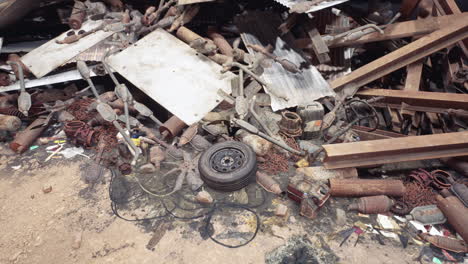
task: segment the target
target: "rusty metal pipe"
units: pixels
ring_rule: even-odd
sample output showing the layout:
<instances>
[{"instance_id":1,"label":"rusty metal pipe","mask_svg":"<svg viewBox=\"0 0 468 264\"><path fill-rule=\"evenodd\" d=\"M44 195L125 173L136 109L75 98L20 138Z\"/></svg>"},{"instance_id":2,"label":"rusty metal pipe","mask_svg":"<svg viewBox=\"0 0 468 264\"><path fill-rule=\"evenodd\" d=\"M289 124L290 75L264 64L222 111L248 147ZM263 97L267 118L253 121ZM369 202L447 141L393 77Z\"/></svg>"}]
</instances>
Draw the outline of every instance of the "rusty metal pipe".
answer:
<instances>
[{"instance_id":1,"label":"rusty metal pipe","mask_svg":"<svg viewBox=\"0 0 468 264\"><path fill-rule=\"evenodd\" d=\"M354 179L330 179L329 182L330 186L330 190L331 196L340 197L353 197L366 196L383 195L387 195L393 197L400 197L404 195L405 191L405 187L401 180L376 180Z\"/></svg>"},{"instance_id":2,"label":"rusty metal pipe","mask_svg":"<svg viewBox=\"0 0 468 264\"><path fill-rule=\"evenodd\" d=\"M388 212L394 204L394 201L392 200L387 196L383 195L378 195L380 196L372 196L359 198L358 201L352 204L348 207L348 210L356 210L360 212L360 213L369 214L376 214Z\"/></svg>"},{"instance_id":3,"label":"rusty metal pipe","mask_svg":"<svg viewBox=\"0 0 468 264\"><path fill-rule=\"evenodd\" d=\"M183 41L187 43L189 43L197 39L204 38L189 29L183 26L179 28L176 33L177 37L181 39Z\"/></svg>"},{"instance_id":4,"label":"rusty metal pipe","mask_svg":"<svg viewBox=\"0 0 468 264\"><path fill-rule=\"evenodd\" d=\"M69 25L72 29L76 30L80 29L85 19L86 15L86 7L84 3L80 1L75 1L75 3L73 7L72 12L69 19Z\"/></svg>"},{"instance_id":5,"label":"rusty metal pipe","mask_svg":"<svg viewBox=\"0 0 468 264\"><path fill-rule=\"evenodd\" d=\"M172 138L178 135L187 125L181 120L177 117L173 116L165 122L159 129L160 133L166 138Z\"/></svg>"},{"instance_id":6,"label":"rusty metal pipe","mask_svg":"<svg viewBox=\"0 0 468 264\"><path fill-rule=\"evenodd\" d=\"M270 176L265 173L259 172L257 172L256 175L256 180L259 185L263 187L266 191L274 193L278 195L280 195L282 191L279 184Z\"/></svg>"},{"instance_id":7,"label":"rusty metal pipe","mask_svg":"<svg viewBox=\"0 0 468 264\"><path fill-rule=\"evenodd\" d=\"M455 196L449 196L445 198L439 195L436 196L437 204L438 208L443 212L446 217L449 224L453 226L453 228L457 231L466 243L468 240L468 229L466 226L468 222L468 210L459 199Z\"/></svg>"},{"instance_id":8,"label":"rusty metal pipe","mask_svg":"<svg viewBox=\"0 0 468 264\"><path fill-rule=\"evenodd\" d=\"M423 233L419 234L419 238L420 237L431 244L439 248L445 249L451 251L459 253L464 253L468 252L468 245L462 241L457 239L448 238L448 237L434 235L434 236L430 235L426 233Z\"/></svg>"},{"instance_id":9,"label":"rusty metal pipe","mask_svg":"<svg viewBox=\"0 0 468 264\"><path fill-rule=\"evenodd\" d=\"M0 131L4 130L7 131L17 131L21 126L21 119L15 116L7 115L0 114Z\"/></svg>"},{"instance_id":10,"label":"rusty metal pipe","mask_svg":"<svg viewBox=\"0 0 468 264\"><path fill-rule=\"evenodd\" d=\"M198 39L204 39L204 38L187 28L183 26L181 26L176 32L176 36L183 41L188 44ZM208 58L221 65L226 64L233 61L232 57L227 56L222 54L214 54L212 55L208 55Z\"/></svg>"},{"instance_id":11,"label":"rusty metal pipe","mask_svg":"<svg viewBox=\"0 0 468 264\"><path fill-rule=\"evenodd\" d=\"M209 27L207 32L208 36L215 44L218 48L221 53L227 56L232 57L233 55L233 49L232 47L226 39L217 31L215 27Z\"/></svg>"},{"instance_id":12,"label":"rusty metal pipe","mask_svg":"<svg viewBox=\"0 0 468 264\"><path fill-rule=\"evenodd\" d=\"M14 140L9 144L10 148L17 153L22 153L28 149L30 145L34 142L47 127L46 122L46 117L43 116L38 118L33 122L23 131L17 133Z\"/></svg>"}]
</instances>

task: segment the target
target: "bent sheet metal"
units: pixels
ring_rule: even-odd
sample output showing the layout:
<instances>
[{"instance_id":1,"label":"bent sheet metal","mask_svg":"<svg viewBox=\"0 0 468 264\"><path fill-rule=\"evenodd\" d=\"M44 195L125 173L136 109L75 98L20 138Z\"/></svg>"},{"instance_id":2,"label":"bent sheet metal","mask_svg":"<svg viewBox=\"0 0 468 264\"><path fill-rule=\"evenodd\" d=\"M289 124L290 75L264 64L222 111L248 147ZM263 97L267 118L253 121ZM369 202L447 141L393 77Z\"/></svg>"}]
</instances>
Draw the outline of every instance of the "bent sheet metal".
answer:
<instances>
[{"instance_id":1,"label":"bent sheet metal","mask_svg":"<svg viewBox=\"0 0 468 264\"><path fill-rule=\"evenodd\" d=\"M220 89L229 94L231 93L231 80L236 77L232 72L221 73L222 67L194 50L190 46L163 30L158 29L118 54L110 56L107 61L112 68L188 125L198 122L224 99L217 93Z\"/></svg>"},{"instance_id":2,"label":"bent sheet metal","mask_svg":"<svg viewBox=\"0 0 468 264\"><path fill-rule=\"evenodd\" d=\"M316 68L304 59L300 52L295 50L288 44L291 36L288 34L281 36L277 28L281 22L280 18L269 12L250 12L238 19L237 24L241 32L241 37L247 47L250 54L257 54L249 45L257 45L265 47L271 45L274 49L272 53L279 58L286 59L299 67L301 71L300 73L292 73L286 70L278 63L272 63L270 67L266 67L261 77L269 86L264 90L271 96L271 106L274 111L297 106L306 106L311 104L316 100L328 96L333 96L334 94L329 85Z\"/></svg>"},{"instance_id":3,"label":"bent sheet metal","mask_svg":"<svg viewBox=\"0 0 468 264\"><path fill-rule=\"evenodd\" d=\"M107 32L100 30L87 36L74 43L68 44L57 44L55 40L63 40L67 35L68 31L42 45L23 56L21 60L36 77L40 78L44 76L70 60L76 56L97 44L113 34L111 31ZM102 23L102 21L87 21L82 25L82 30L90 31L99 27Z\"/></svg>"}]
</instances>

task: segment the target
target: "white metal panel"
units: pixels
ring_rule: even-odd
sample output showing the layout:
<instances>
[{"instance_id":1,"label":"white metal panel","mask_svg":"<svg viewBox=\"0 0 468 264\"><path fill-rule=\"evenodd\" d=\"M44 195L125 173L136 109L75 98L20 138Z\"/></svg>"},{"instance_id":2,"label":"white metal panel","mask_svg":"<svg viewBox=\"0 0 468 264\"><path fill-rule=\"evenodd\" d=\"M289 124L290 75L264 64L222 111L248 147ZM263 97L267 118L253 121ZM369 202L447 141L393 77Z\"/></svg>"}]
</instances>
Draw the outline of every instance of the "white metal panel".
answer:
<instances>
[{"instance_id":1,"label":"white metal panel","mask_svg":"<svg viewBox=\"0 0 468 264\"><path fill-rule=\"evenodd\" d=\"M25 79L25 89L31 88L48 85L70 81L78 80L82 80L82 77L78 70L72 70L70 71L64 72L53 75L46 76L42 78L36 79L31 80ZM0 92L6 92L11 91L20 90L20 85L18 80L17 82L8 86L0 86ZM97 76L91 69L91 78ZM89 68L92 69L94 68L92 67Z\"/></svg>"},{"instance_id":2,"label":"white metal panel","mask_svg":"<svg viewBox=\"0 0 468 264\"><path fill-rule=\"evenodd\" d=\"M102 41L113 34L113 32L105 32L100 30L81 39L74 43L68 44L57 44L55 40L63 40L66 36L67 32L66 32L35 49L23 56L21 60L37 78L41 78L52 71L84 51ZM82 29L86 31L92 30L98 27L103 21L87 21L82 25Z\"/></svg>"},{"instance_id":3,"label":"white metal panel","mask_svg":"<svg viewBox=\"0 0 468 264\"><path fill-rule=\"evenodd\" d=\"M330 0L328 1L324 1L312 6L309 10L306 11L306 13L316 12L317 11L334 6L348 1L350 0ZM305 2L305 0L301 1L302 0L273 0L289 8L291 8L293 6L298 3Z\"/></svg>"},{"instance_id":4,"label":"white metal panel","mask_svg":"<svg viewBox=\"0 0 468 264\"><path fill-rule=\"evenodd\" d=\"M219 89L231 94L231 80L236 76L230 72L221 74L222 67L203 55L199 54L189 46L164 30L158 29L118 54L110 56L107 60L111 67L160 104L187 124L190 125L200 120L223 100L218 94Z\"/></svg>"},{"instance_id":5,"label":"white metal panel","mask_svg":"<svg viewBox=\"0 0 468 264\"><path fill-rule=\"evenodd\" d=\"M213 2L216 0L178 0L177 6L178 5L184 5L200 3L207 2Z\"/></svg>"}]
</instances>

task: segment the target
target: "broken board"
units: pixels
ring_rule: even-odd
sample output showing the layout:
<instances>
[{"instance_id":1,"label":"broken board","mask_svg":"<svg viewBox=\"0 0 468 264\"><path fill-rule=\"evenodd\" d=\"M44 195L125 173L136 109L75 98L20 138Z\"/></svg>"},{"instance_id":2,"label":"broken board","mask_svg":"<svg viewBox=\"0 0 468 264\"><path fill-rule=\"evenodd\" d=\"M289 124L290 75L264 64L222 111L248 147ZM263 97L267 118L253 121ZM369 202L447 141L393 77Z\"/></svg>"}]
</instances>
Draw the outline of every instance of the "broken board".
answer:
<instances>
[{"instance_id":1,"label":"broken board","mask_svg":"<svg viewBox=\"0 0 468 264\"><path fill-rule=\"evenodd\" d=\"M222 67L196 51L177 38L163 30L158 29L118 54L110 56L107 61L112 68L188 125L198 122L224 99L218 93L219 88L230 95L231 92L231 80L236 77L232 72L221 73Z\"/></svg>"},{"instance_id":2,"label":"broken board","mask_svg":"<svg viewBox=\"0 0 468 264\"><path fill-rule=\"evenodd\" d=\"M57 44L55 40L62 40L66 37L68 32L66 32L35 49L23 56L21 60L38 79L44 76L67 62L76 56L97 44L113 34L113 32L107 32L100 30L81 39L74 43L68 44ZM86 21L82 26L81 30L90 31L100 26L102 22L100 21Z\"/></svg>"}]
</instances>

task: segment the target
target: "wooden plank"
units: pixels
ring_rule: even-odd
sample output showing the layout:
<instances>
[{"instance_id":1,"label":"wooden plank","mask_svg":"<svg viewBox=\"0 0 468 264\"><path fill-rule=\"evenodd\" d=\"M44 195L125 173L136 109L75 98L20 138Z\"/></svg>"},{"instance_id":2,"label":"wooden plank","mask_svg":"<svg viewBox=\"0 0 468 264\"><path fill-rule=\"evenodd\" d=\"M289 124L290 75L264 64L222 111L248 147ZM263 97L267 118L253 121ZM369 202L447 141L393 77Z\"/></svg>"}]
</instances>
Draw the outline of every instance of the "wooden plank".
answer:
<instances>
[{"instance_id":1,"label":"wooden plank","mask_svg":"<svg viewBox=\"0 0 468 264\"><path fill-rule=\"evenodd\" d=\"M437 2L441 5L444 10L446 14L460 14L462 13L455 0L437 0Z\"/></svg>"},{"instance_id":2,"label":"wooden plank","mask_svg":"<svg viewBox=\"0 0 468 264\"><path fill-rule=\"evenodd\" d=\"M444 15L461 14L468 14L466 13L462 13L460 9L456 3L455 0L434 0L434 3L437 8L438 12ZM464 53L466 58L468 58L468 39L465 39L458 43L458 44Z\"/></svg>"},{"instance_id":3,"label":"wooden plank","mask_svg":"<svg viewBox=\"0 0 468 264\"><path fill-rule=\"evenodd\" d=\"M418 91L420 87L422 74L423 65L424 59L421 60L408 65L407 68L407 76L405 82L405 86L404 90L409 91Z\"/></svg>"},{"instance_id":4,"label":"wooden plank","mask_svg":"<svg viewBox=\"0 0 468 264\"><path fill-rule=\"evenodd\" d=\"M330 60L329 54L328 56L329 50L327 45L322 38L318 30L314 27L310 27L308 30L308 34L311 40L312 46L312 48L314 52L317 57L318 61L322 64L326 63L330 61Z\"/></svg>"},{"instance_id":5,"label":"wooden plank","mask_svg":"<svg viewBox=\"0 0 468 264\"><path fill-rule=\"evenodd\" d=\"M357 96L364 99L373 97L382 96L385 98L378 103L387 103L400 105L401 103L405 103L415 107L420 106L425 107L429 106L434 108L459 109L468 110L468 94L442 93L434 92L412 91L399 90L377 89L365 89L356 93Z\"/></svg>"},{"instance_id":6,"label":"wooden plank","mask_svg":"<svg viewBox=\"0 0 468 264\"><path fill-rule=\"evenodd\" d=\"M388 74L409 64L417 61L435 52L452 45L463 39L468 38L468 19L455 22L449 26L436 31L413 42L355 70L349 74L334 80L330 82L331 87L336 90L340 90L345 86L350 86L350 88L361 87Z\"/></svg>"},{"instance_id":7,"label":"wooden plank","mask_svg":"<svg viewBox=\"0 0 468 264\"><path fill-rule=\"evenodd\" d=\"M463 156L468 154L468 131L463 132L418 136L412 136L397 138L336 144L328 145L323 145L326 155L324 161L325 168L330 169L374 165L399 162L430 159L445 157Z\"/></svg>"}]
</instances>

